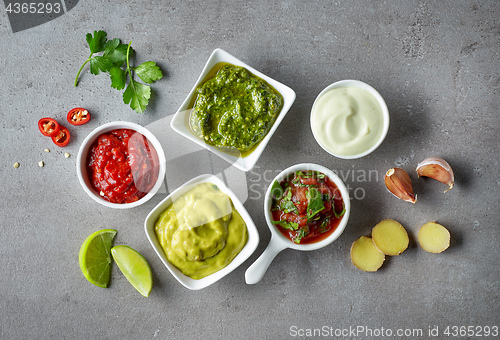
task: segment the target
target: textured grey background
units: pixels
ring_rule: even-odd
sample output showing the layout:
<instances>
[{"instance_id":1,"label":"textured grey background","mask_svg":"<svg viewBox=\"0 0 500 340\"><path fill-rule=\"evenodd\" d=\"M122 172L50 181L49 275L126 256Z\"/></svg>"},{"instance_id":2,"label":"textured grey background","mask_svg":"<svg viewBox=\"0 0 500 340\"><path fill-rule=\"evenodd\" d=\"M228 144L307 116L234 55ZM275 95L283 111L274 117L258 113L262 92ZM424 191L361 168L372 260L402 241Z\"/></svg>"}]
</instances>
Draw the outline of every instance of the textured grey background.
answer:
<instances>
[{"instance_id":1,"label":"textured grey background","mask_svg":"<svg viewBox=\"0 0 500 340\"><path fill-rule=\"evenodd\" d=\"M447 326L500 326L499 247L499 102L500 1L222 1L94 1L86 0L56 20L13 34L6 14L1 7L0 28L1 215L0 232L0 339L46 339L63 338L136 339L293 338L293 329L368 327L373 330L422 329L424 333L438 325L441 337ZM86 195L76 179L75 162L79 146L90 130L115 119L131 121L150 127L162 141L171 164L166 185L171 190L198 173L227 171L225 176L239 192L258 227L261 239L256 253L233 273L207 289L191 292L180 285L164 267L148 243L143 226L147 213L167 194L165 189L142 207L122 212L100 206ZM295 90L298 97L253 171L244 174L195 147L171 131L167 123L195 82L211 52L218 46ZM298 162L315 162L336 170L358 197L352 200L351 219L343 235L334 244L313 253L286 250L277 256L259 285L245 285L244 272L266 247L270 237L263 215L263 194L274 173ZM387 101L392 121L387 139L375 153L356 161L332 158L315 143L309 125L310 108L317 94L328 84L343 79L359 79L374 86ZM100 29L127 42L132 39L138 62L156 60L166 76L153 86L155 95L145 114L137 114L121 102L121 93L111 88L107 75L92 76L86 66L77 89L72 86L78 68L89 55L84 34ZM147 257L154 274L154 287L149 299L139 295L114 266L111 287L105 290L87 283L78 266L78 249L87 235L101 228L117 228L116 244L128 244ZM400 221L411 234L411 245L401 256L388 260L378 273L363 273L350 264L349 245L386 217ZM72 143L60 150L38 132L36 122L45 115L64 121L67 110L77 106L87 107L94 116L88 125L71 129ZM420 160L435 155L445 158L455 170L457 187L443 195L444 186L434 180L416 178L415 167ZM426 254L415 241L419 226L435 219L451 230L452 246L442 254ZM384 190L383 173L394 166L404 167L411 175L419 201L414 205L398 200ZM365 333L341 338L371 338ZM371 181L361 175L372 171ZM41 159L46 163L42 169L37 164Z\"/></svg>"}]
</instances>

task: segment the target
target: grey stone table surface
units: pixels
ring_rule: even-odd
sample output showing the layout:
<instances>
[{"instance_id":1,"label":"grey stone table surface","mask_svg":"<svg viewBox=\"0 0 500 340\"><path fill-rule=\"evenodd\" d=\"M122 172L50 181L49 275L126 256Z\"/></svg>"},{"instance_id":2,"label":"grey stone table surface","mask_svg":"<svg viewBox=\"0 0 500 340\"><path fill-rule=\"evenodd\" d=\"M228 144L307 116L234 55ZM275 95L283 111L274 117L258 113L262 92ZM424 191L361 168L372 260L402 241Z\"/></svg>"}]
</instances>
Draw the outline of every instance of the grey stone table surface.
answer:
<instances>
[{"instance_id":1,"label":"grey stone table surface","mask_svg":"<svg viewBox=\"0 0 500 340\"><path fill-rule=\"evenodd\" d=\"M14 32L4 7L0 6L0 32L1 212L0 339L270 339L323 337L349 339L390 338L474 338L500 326L499 175L500 1L465 1L291 1L81 1L65 14L43 24ZM201 173L220 174L243 200L258 229L261 238L256 252L234 272L208 288L193 292L180 285L159 260L144 233L144 220L150 210L177 186ZM170 119L193 86L212 51L219 47L295 90L296 100L254 169L245 174L175 133L169 126ZM247 286L243 274L266 248L271 236L263 215L263 195L276 172L300 162L315 162L336 171L350 188L352 209L348 225L341 237L330 246L313 252L284 251L275 258L261 282ZM165 184L155 197L140 207L123 211L106 208L89 199L78 182L75 165L79 147L88 133L98 126L114 120L131 121L150 128L162 142L168 162ZM314 140L308 122L314 99L325 86L342 79L359 79L375 87L386 100L392 121L386 141L373 153L361 159L343 160L328 155ZM145 114L136 113L122 102L121 93L111 88L107 75L93 76L85 66L78 87L72 86L77 71L89 54L85 34L104 29L110 37L133 42L137 62L156 60L166 76L152 86L154 94ZM78 250L87 235L104 227L119 230L114 244L126 244L141 252L152 266L154 286L148 299L138 294L114 265L110 287L104 290L85 281L78 264ZM410 246L401 256L390 258L377 273L365 273L352 266L349 253L353 240L368 234L376 223L390 217L404 224L411 237ZM47 115L63 121L69 108L83 106L93 112L90 124L71 128L72 141L61 150L37 131L37 120ZM444 185L431 179L416 179L416 163L431 155L445 158L455 170L456 187L443 195ZM451 230L451 248L440 254L430 254L420 249L416 237L420 225L436 220ZM419 199L415 205L397 199L386 191L383 181L384 172L395 165L409 172Z\"/></svg>"}]
</instances>

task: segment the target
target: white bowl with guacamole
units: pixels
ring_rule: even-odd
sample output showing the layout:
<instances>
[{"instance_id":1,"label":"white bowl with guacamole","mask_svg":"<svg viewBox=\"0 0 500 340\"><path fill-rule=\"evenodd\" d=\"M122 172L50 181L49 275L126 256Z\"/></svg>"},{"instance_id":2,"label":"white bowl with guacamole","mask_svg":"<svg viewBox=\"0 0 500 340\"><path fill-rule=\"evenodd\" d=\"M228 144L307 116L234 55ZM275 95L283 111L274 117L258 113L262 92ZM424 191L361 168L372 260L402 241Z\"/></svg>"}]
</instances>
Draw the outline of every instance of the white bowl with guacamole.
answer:
<instances>
[{"instance_id":1,"label":"white bowl with guacamole","mask_svg":"<svg viewBox=\"0 0 500 340\"><path fill-rule=\"evenodd\" d=\"M214 283L231 272L252 255L259 242L258 232L250 216L235 194L217 177L213 175L201 175L191 180L173 192L161 202L150 212L145 221L145 231L152 246L166 267L177 280L188 289L195 290L204 288Z\"/></svg>"}]
</instances>

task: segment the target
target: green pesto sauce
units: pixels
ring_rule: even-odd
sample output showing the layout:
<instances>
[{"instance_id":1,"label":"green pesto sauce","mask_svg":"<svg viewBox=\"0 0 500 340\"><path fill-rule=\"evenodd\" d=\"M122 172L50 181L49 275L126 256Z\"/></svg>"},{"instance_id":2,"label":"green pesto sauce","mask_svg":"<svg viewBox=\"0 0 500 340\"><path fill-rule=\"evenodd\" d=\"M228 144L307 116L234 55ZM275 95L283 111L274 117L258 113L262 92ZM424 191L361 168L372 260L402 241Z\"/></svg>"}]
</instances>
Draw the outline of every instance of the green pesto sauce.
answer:
<instances>
[{"instance_id":1,"label":"green pesto sauce","mask_svg":"<svg viewBox=\"0 0 500 340\"><path fill-rule=\"evenodd\" d=\"M174 201L159 217L155 224L155 232L159 242L169 262L178 268L184 274L196 280L203 278L216 272L227 266L243 250L248 238L246 224L232 203L231 199L214 184L210 183L200 183Z\"/></svg>"},{"instance_id":2,"label":"green pesto sauce","mask_svg":"<svg viewBox=\"0 0 500 340\"><path fill-rule=\"evenodd\" d=\"M223 64L219 71L211 78L196 89L197 97L190 118L190 125L194 133L204 140L208 144L232 151L247 152L252 150L268 133L280 112L283 106L283 96L265 81L254 75L244 68L230 64Z\"/></svg>"}]
</instances>

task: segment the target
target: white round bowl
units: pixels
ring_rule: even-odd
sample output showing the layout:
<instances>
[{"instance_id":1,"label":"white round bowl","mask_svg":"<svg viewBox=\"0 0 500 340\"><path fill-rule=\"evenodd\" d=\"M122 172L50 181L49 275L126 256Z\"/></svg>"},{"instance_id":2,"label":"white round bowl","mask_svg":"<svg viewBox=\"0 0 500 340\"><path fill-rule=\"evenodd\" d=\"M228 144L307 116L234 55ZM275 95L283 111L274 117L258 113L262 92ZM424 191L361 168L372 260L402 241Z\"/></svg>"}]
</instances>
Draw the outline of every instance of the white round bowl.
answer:
<instances>
[{"instance_id":1,"label":"white round bowl","mask_svg":"<svg viewBox=\"0 0 500 340\"><path fill-rule=\"evenodd\" d=\"M320 92L320 93L316 98L313 104L311 111L310 124L313 135L318 144L328 153L336 157L344 159L355 159L363 157L371 153L381 145L385 138L388 132L390 119L387 105L385 101L378 91L371 86L363 82L356 80L343 80L334 83L328 86ZM350 155L340 155L333 152L321 143L313 128L313 114L315 106L321 96L332 89L340 88L344 88L347 87L356 87L367 90L369 92L373 95L381 107L383 118L383 122L381 134L376 143L369 149L361 153Z\"/></svg>"},{"instance_id":2,"label":"white round bowl","mask_svg":"<svg viewBox=\"0 0 500 340\"><path fill-rule=\"evenodd\" d=\"M247 270L245 274L246 284L254 284L260 281L274 258L278 253L287 248L304 251L310 251L322 248L330 244L340 237L346 227L350 213L350 202L348 190L340 178L331 170L323 166L311 163L302 163L290 167L284 170L273 179L267 190L264 200L264 213L267 224L271 232L271 239L269 245L263 253ZM272 200L271 194L273 184L276 180L279 183L290 175L299 170L306 170L318 171L326 175L329 179L333 181L340 191L344 202L345 212L339 224L332 234L326 238L318 242L306 244L296 244L282 234L278 229L276 225L272 224L271 208Z\"/></svg>"},{"instance_id":3,"label":"white round bowl","mask_svg":"<svg viewBox=\"0 0 500 340\"><path fill-rule=\"evenodd\" d=\"M198 290L210 286L224 277L229 274L249 258L253 253L257 247L259 242L259 233L251 217L242 203L234 193L226 185L223 181L216 176L211 174L205 174L192 179L184 184L174 191L159 203L147 216L145 222L145 231L150 243L161 260L170 273L185 287L191 290ZM213 183L224 193L229 196L234 206L245 222L248 234L248 239L246 244L238 255L225 267L212 274L200 279L196 280L184 274L168 260L155 232L155 224L159 217L173 202L175 197L179 197L200 183Z\"/></svg>"},{"instance_id":4,"label":"white round bowl","mask_svg":"<svg viewBox=\"0 0 500 340\"><path fill-rule=\"evenodd\" d=\"M155 136L147 129L137 124L123 121L116 121L102 125L91 132L85 139L80 147L76 163L77 175L80 183L86 193L97 202L107 207L118 209L127 209L136 207L146 202L154 196L163 183L165 177L166 165L166 160L164 152L161 145ZM102 134L116 129L130 129L138 132L145 136L155 149L158 155L159 163L159 169L158 178L153 188L143 197L136 202L119 204L120 203L112 203L102 198L93 186L89 178L87 171L87 157L89 150L98 137Z\"/></svg>"}]
</instances>

